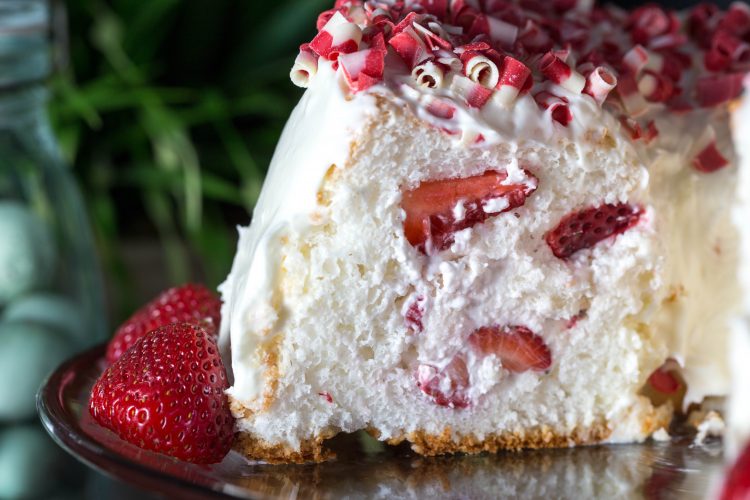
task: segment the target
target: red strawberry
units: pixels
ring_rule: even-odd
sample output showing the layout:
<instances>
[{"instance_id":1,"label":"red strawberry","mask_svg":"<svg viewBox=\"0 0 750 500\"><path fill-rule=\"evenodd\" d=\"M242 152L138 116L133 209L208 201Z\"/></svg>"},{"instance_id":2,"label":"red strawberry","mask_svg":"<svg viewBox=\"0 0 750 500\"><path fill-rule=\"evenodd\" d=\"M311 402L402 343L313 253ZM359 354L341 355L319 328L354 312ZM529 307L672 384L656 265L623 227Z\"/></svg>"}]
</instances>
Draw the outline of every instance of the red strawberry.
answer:
<instances>
[{"instance_id":1,"label":"red strawberry","mask_svg":"<svg viewBox=\"0 0 750 500\"><path fill-rule=\"evenodd\" d=\"M423 182L415 189L404 192L401 205L406 213L404 229L407 240L415 247L424 253L433 253L449 248L454 241L453 233L471 227L486 220L491 217L523 205L527 197L536 190L536 180L531 174L527 174L530 178L528 184L503 184L508 174L491 170L480 175L459 179L450 179ZM508 202L506 206L498 205L497 209L488 208L485 212L486 203L502 198ZM454 210L460 202L463 206L463 216L457 218Z\"/></svg>"},{"instance_id":2,"label":"red strawberry","mask_svg":"<svg viewBox=\"0 0 750 500\"><path fill-rule=\"evenodd\" d=\"M157 328L171 323L182 322L201 323L211 335L217 333L220 323L220 313L221 303L217 296L200 284L187 284L166 290L131 316L126 322L121 325L108 345L106 355L107 362L111 363L116 360L133 345L136 341L147 333Z\"/></svg>"},{"instance_id":3,"label":"red strawberry","mask_svg":"<svg viewBox=\"0 0 750 500\"><path fill-rule=\"evenodd\" d=\"M551 353L543 339L524 326L507 326L505 327L484 327L477 330L470 335L469 342L476 350L485 355L495 354L501 360L503 367L512 372L519 373L529 370L543 371L549 368L552 362Z\"/></svg>"},{"instance_id":4,"label":"red strawberry","mask_svg":"<svg viewBox=\"0 0 750 500\"><path fill-rule=\"evenodd\" d=\"M643 212L641 208L636 206L622 203L615 205L609 204L588 208L568 215L561 220L558 225L545 236L547 243L556 257L563 259L567 259L580 250L592 247L599 242L614 235L620 234L637 224Z\"/></svg>"},{"instance_id":5,"label":"red strawberry","mask_svg":"<svg viewBox=\"0 0 750 500\"><path fill-rule=\"evenodd\" d=\"M436 404L458 409L467 407L470 403L466 392L469 386L469 373L464 358L459 355L454 358L446 367L441 370L431 365L423 364L419 366L416 375L418 388L432 398Z\"/></svg>"},{"instance_id":6,"label":"red strawberry","mask_svg":"<svg viewBox=\"0 0 750 500\"><path fill-rule=\"evenodd\" d=\"M648 382L655 390L664 394L672 394L678 391L683 386L675 372L675 367L678 366L675 361L669 361L649 375Z\"/></svg>"},{"instance_id":7,"label":"red strawberry","mask_svg":"<svg viewBox=\"0 0 750 500\"><path fill-rule=\"evenodd\" d=\"M221 461L231 448L233 437L233 420L224 391L228 388L226 373L214 338L203 327L186 323L177 323L158 328L140 339L103 373L92 389L89 405L89 412L99 424L111 430L124 440L143 448L195 463L213 463Z\"/></svg>"},{"instance_id":8,"label":"red strawberry","mask_svg":"<svg viewBox=\"0 0 750 500\"><path fill-rule=\"evenodd\" d=\"M750 498L750 445L748 445L733 465L726 477L720 499L723 500L745 500Z\"/></svg>"}]
</instances>

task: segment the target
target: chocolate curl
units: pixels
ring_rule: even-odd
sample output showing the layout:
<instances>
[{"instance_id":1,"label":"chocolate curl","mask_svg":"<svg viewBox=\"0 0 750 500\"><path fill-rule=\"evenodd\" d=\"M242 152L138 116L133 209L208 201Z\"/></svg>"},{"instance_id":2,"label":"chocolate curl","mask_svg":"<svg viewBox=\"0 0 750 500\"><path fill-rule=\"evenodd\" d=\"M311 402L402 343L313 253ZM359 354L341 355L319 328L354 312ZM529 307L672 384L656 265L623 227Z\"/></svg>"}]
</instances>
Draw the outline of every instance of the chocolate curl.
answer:
<instances>
[{"instance_id":1,"label":"chocolate curl","mask_svg":"<svg viewBox=\"0 0 750 500\"><path fill-rule=\"evenodd\" d=\"M725 31L719 31L714 36L711 43L711 48L705 53L704 60L705 67L711 71L722 72L742 65L746 66L750 60L750 44L739 39L735 36Z\"/></svg>"},{"instance_id":2,"label":"chocolate curl","mask_svg":"<svg viewBox=\"0 0 750 500\"><path fill-rule=\"evenodd\" d=\"M420 24L415 22L412 26L421 37L430 51L435 51L441 49L450 51L453 49L453 45L447 40Z\"/></svg>"},{"instance_id":3,"label":"chocolate curl","mask_svg":"<svg viewBox=\"0 0 750 500\"><path fill-rule=\"evenodd\" d=\"M574 70L566 63L552 52L548 52L540 61L540 70L543 75L551 81L576 94L580 94L583 90L587 81L581 74Z\"/></svg>"},{"instance_id":4,"label":"chocolate curl","mask_svg":"<svg viewBox=\"0 0 750 500\"><path fill-rule=\"evenodd\" d=\"M617 85L617 79L613 73L603 66L598 66L588 76L583 92L593 97L599 106L603 104L609 94Z\"/></svg>"},{"instance_id":5,"label":"chocolate curl","mask_svg":"<svg viewBox=\"0 0 750 500\"><path fill-rule=\"evenodd\" d=\"M649 105L647 101L639 91L635 78L631 75L625 75L620 78L618 82L617 89L618 94L627 113L633 117L637 117L648 111Z\"/></svg>"},{"instance_id":6,"label":"chocolate curl","mask_svg":"<svg viewBox=\"0 0 750 500\"><path fill-rule=\"evenodd\" d=\"M437 99L431 99L426 108L427 111L434 116L442 119L449 120L453 118L456 112L456 108L448 102L443 100Z\"/></svg>"},{"instance_id":7,"label":"chocolate curl","mask_svg":"<svg viewBox=\"0 0 750 500\"><path fill-rule=\"evenodd\" d=\"M696 87L696 98L700 106L705 107L712 107L729 101L739 96L742 91L742 82L744 73L729 73L702 77L697 80Z\"/></svg>"},{"instance_id":8,"label":"chocolate curl","mask_svg":"<svg viewBox=\"0 0 750 500\"><path fill-rule=\"evenodd\" d=\"M714 128L709 125L697 142L697 147L693 150L697 151L694 155L692 164L695 169L704 173L712 173L728 165L729 161L721 154L716 145L716 136Z\"/></svg>"},{"instance_id":9,"label":"chocolate curl","mask_svg":"<svg viewBox=\"0 0 750 500\"><path fill-rule=\"evenodd\" d=\"M660 74L650 70L645 70L642 77L638 81L638 90L649 102L664 102L670 99L674 92L674 86L672 81Z\"/></svg>"},{"instance_id":10,"label":"chocolate curl","mask_svg":"<svg viewBox=\"0 0 750 500\"><path fill-rule=\"evenodd\" d=\"M417 0L427 14L433 15L442 20L447 14L448 8L448 0Z\"/></svg>"},{"instance_id":11,"label":"chocolate curl","mask_svg":"<svg viewBox=\"0 0 750 500\"><path fill-rule=\"evenodd\" d=\"M488 89L494 89L497 85L499 81L499 71L496 64L487 57L478 53L473 52L464 54L471 54L464 59L463 73L474 82L479 84Z\"/></svg>"},{"instance_id":12,"label":"chocolate curl","mask_svg":"<svg viewBox=\"0 0 750 500\"><path fill-rule=\"evenodd\" d=\"M512 48L518 38L519 28L496 17L489 16L487 17L488 27L488 33L490 38L495 42L508 49Z\"/></svg>"},{"instance_id":13,"label":"chocolate curl","mask_svg":"<svg viewBox=\"0 0 750 500\"><path fill-rule=\"evenodd\" d=\"M422 40L412 27L408 26L392 37L388 42L411 70L419 64L431 57L431 53Z\"/></svg>"},{"instance_id":14,"label":"chocolate curl","mask_svg":"<svg viewBox=\"0 0 750 500\"><path fill-rule=\"evenodd\" d=\"M545 109L553 121L557 122L566 127L571 122L573 117L568 105L568 100L545 91L541 91L533 97L541 109Z\"/></svg>"},{"instance_id":15,"label":"chocolate curl","mask_svg":"<svg viewBox=\"0 0 750 500\"><path fill-rule=\"evenodd\" d=\"M525 49L532 53L542 53L548 51L553 47L554 43L546 31L539 26L535 21L529 19L519 35L518 40Z\"/></svg>"},{"instance_id":16,"label":"chocolate curl","mask_svg":"<svg viewBox=\"0 0 750 500\"><path fill-rule=\"evenodd\" d=\"M750 33L750 6L743 2L733 2L719 23L718 30L728 32L740 38L744 37Z\"/></svg>"},{"instance_id":17,"label":"chocolate curl","mask_svg":"<svg viewBox=\"0 0 750 500\"><path fill-rule=\"evenodd\" d=\"M649 44L650 40L660 35L677 31L679 27L679 22L671 15L658 6L652 5L648 5L634 10L630 17L629 22L632 37L635 42L641 44Z\"/></svg>"},{"instance_id":18,"label":"chocolate curl","mask_svg":"<svg viewBox=\"0 0 750 500\"><path fill-rule=\"evenodd\" d=\"M466 77L459 75L454 75L451 85L451 90L455 92L459 96L463 97L469 107L478 108L482 108L492 96L493 91L488 89Z\"/></svg>"},{"instance_id":19,"label":"chocolate curl","mask_svg":"<svg viewBox=\"0 0 750 500\"><path fill-rule=\"evenodd\" d=\"M523 63L512 57L506 56L502 61L499 71L499 76L495 98L499 103L507 107L515 101L520 93L528 90L533 83L530 69Z\"/></svg>"},{"instance_id":20,"label":"chocolate curl","mask_svg":"<svg viewBox=\"0 0 750 500\"><path fill-rule=\"evenodd\" d=\"M463 64L459 58L454 57L452 56L440 57L437 58L437 62L447 67L449 71L461 72L463 69Z\"/></svg>"},{"instance_id":21,"label":"chocolate curl","mask_svg":"<svg viewBox=\"0 0 750 500\"><path fill-rule=\"evenodd\" d=\"M651 39L648 45L652 49L657 50L674 49L685 45L689 41L687 36L681 33L670 33Z\"/></svg>"},{"instance_id":22,"label":"chocolate curl","mask_svg":"<svg viewBox=\"0 0 750 500\"><path fill-rule=\"evenodd\" d=\"M300 49L300 51L290 72L290 77L293 83L298 87L307 88L314 77L317 73L318 67L318 56L310 49L309 44L304 44Z\"/></svg>"},{"instance_id":23,"label":"chocolate curl","mask_svg":"<svg viewBox=\"0 0 750 500\"><path fill-rule=\"evenodd\" d=\"M649 53L642 45L638 44L633 47L627 52L623 58L623 65L634 75L638 75L645 66L649 59Z\"/></svg>"},{"instance_id":24,"label":"chocolate curl","mask_svg":"<svg viewBox=\"0 0 750 500\"><path fill-rule=\"evenodd\" d=\"M362 30L355 24L350 22L338 11L336 11L320 32L313 39L310 44L310 48L321 57L330 60L335 61L339 55L358 51L360 43L362 39Z\"/></svg>"},{"instance_id":25,"label":"chocolate curl","mask_svg":"<svg viewBox=\"0 0 750 500\"><path fill-rule=\"evenodd\" d=\"M629 134L633 141L640 140L642 139L647 144L653 141L658 135L658 131L653 120L648 122L645 131L637 121L629 117L623 116L620 121L624 128Z\"/></svg>"},{"instance_id":26,"label":"chocolate curl","mask_svg":"<svg viewBox=\"0 0 750 500\"><path fill-rule=\"evenodd\" d=\"M440 66L431 61L426 61L416 66L412 71L412 76L416 81L419 86L432 89L440 88L442 86L444 78L444 70Z\"/></svg>"},{"instance_id":27,"label":"chocolate curl","mask_svg":"<svg viewBox=\"0 0 750 500\"><path fill-rule=\"evenodd\" d=\"M369 88L382 80L385 66L385 57L387 52L382 32L374 37L372 46L370 48L357 52L341 55L338 60L351 91L355 93L365 90Z\"/></svg>"}]
</instances>

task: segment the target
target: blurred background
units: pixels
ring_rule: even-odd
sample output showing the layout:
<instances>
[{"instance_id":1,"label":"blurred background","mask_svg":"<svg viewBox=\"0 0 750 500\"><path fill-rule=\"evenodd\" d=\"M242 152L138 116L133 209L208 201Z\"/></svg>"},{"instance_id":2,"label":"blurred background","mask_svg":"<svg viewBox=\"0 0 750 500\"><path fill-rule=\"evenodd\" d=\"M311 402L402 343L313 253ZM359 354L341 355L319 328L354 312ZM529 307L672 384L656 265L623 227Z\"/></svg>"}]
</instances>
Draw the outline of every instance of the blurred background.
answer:
<instances>
[{"instance_id":1,"label":"blurred background","mask_svg":"<svg viewBox=\"0 0 750 500\"><path fill-rule=\"evenodd\" d=\"M70 0L64 3L41 0L0 0L0 498L133 498L135 491L84 469L53 444L35 420L34 393L48 372L75 352L105 340L122 320L165 287L194 280L215 288L229 272L236 243L235 225L248 223L281 128L301 93L287 78L299 44L313 38L317 14L333 5L333 0L211 0ZM662 2L673 7L684 7L692 2ZM629 7L641 2L618 2Z\"/></svg>"},{"instance_id":2,"label":"blurred background","mask_svg":"<svg viewBox=\"0 0 750 500\"><path fill-rule=\"evenodd\" d=\"M247 224L280 130L301 92L289 82L288 73L299 44L314 36L316 13L329 7L331 0L284 0L269 2L234 0L195 1L153 0L148 2L81 0L67 2L69 33L69 65L51 80L50 116L66 162L71 165L82 190L106 277L109 306L115 324L147 298L170 284L199 280L215 288L228 273L236 242L235 224Z\"/></svg>"}]
</instances>

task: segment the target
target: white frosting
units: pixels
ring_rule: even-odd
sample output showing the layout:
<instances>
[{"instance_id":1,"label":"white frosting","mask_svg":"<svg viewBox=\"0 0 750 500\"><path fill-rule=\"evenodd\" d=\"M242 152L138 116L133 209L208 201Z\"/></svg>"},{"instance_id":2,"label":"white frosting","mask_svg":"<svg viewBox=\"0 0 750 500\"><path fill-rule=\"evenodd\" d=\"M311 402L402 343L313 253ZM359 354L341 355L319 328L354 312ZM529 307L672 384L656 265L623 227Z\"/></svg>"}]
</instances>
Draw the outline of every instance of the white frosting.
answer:
<instances>
[{"instance_id":1,"label":"white frosting","mask_svg":"<svg viewBox=\"0 0 750 500\"><path fill-rule=\"evenodd\" d=\"M743 314L733 322L732 335L729 347L732 382L731 396L729 401L727 450L730 458L735 457L750 438L750 286L750 258L742 258L739 275L743 291ZM733 131L735 143L740 160L738 191L739 204L733 214L736 225L741 231L741 255L750 256L750 229L747 224L750 219L750 140L750 99L746 94L742 104L733 115ZM746 79L745 88L750 90L750 79Z\"/></svg>"},{"instance_id":2,"label":"white frosting","mask_svg":"<svg viewBox=\"0 0 750 500\"><path fill-rule=\"evenodd\" d=\"M374 98L363 94L354 99L347 97L338 73L331 68L331 63L321 61L315 78L290 117L278 145L260 196L253 213L253 224L247 228L239 228L238 249L230 275L220 289L224 301L222 312L223 321L220 341L224 355L231 346L231 365L235 381L229 394L249 405L261 395L264 379L264 366L256 351L264 340L270 340L279 315L273 304L279 269L280 239L292 232L300 232L312 224L319 189L328 169L334 165L341 167L347 163L351 144L358 127L367 121L369 113L375 113ZM249 332L264 332L263 337Z\"/></svg>"}]
</instances>

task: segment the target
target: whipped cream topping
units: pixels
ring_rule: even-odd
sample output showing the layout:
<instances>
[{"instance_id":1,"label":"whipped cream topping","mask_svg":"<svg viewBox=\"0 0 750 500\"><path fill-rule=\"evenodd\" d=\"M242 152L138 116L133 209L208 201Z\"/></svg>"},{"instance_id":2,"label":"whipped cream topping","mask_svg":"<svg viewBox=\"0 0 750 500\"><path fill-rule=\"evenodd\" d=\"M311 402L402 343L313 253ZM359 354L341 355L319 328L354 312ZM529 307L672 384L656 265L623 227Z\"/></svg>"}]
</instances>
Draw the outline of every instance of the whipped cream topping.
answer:
<instances>
[{"instance_id":1,"label":"whipped cream topping","mask_svg":"<svg viewBox=\"0 0 750 500\"><path fill-rule=\"evenodd\" d=\"M689 186L705 182L704 195L715 197L710 206L725 206L732 189L712 189L719 182L730 183L732 151L726 132L723 103L736 95L735 74L743 70L740 55L712 63L712 72L700 69L704 59L719 59L712 44L724 19L745 20L746 8L734 5L729 14L699 9L679 15L653 7L632 16L613 8L599 9L580 1L569 11L527 10L507 2L490 2L485 12L472 2L380 2L338 1L334 9L321 15L317 40L303 46L292 72L293 82L309 88L291 117L278 146L250 228L240 228L240 242L232 271L221 289L224 301L221 341L226 353L230 346L235 382L229 393L250 408L260 405L266 368L257 348L272 340L284 317L276 285L282 266L280 249L285 236L302 233L317 223L318 192L331 166L346 166L353 141L378 114L377 96L408 107L417 118L451 136L457 147L478 148L503 143L515 149L520 142L556 143L562 139L613 141L637 155L650 174L649 203L669 214L673 227L660 227L670 256L660 281L665 290L654 290L657 303L674 293L676 306L645 312L667 337L671 356L685 366L689 391L686 403L710 394L726 394L729 382L724 349L727 329L724 316L714 317L736 298L732 275L737 260L722 258L717 261L715 247L707 242L706 228L715 228L709 239L731 256L736 249L734 229L720 212L694 210L699 200ZM708 76L724 93L696 94ZM704 286L706 280L727 280L726 294L715 294L716 286ZM509 178L524 171L517 164L508 167ZM692 294L687 308L679 297L686 289ZM398 35L403 42L390 43Z\"/></svg>"},{"instance_id":2,"label":"whipped cream topping","mask_svg":"<svg viewBox=\"0 0 750 500\"><path fill-rule=\"evenodd\" d=\"M365 94L351 100L342 87L340 79L330 63L321 65L315 79L296 107L283 132L254 212L252 226L239 229L238 249L230 275L220 287L223 302L220 344L226 360L231 346L231 365L234 376L234 385L229 392L239 400L249 402L260 396L265 368L257 347L273 339L275 326L279 320L278 302L273 297L280 268L280 247L282 238L294 231L303 231L312 224L318 193L326 173L333 166L343 167L347 162L351 143L360 126L376 111L374 98ZM263 332L263 335L246 335L246 332Z\"/></svg>"}]
</instances>

